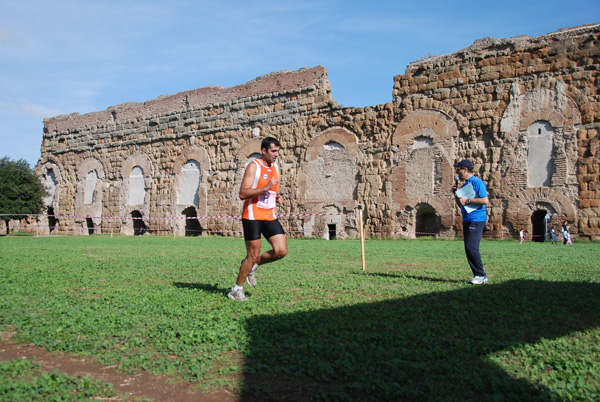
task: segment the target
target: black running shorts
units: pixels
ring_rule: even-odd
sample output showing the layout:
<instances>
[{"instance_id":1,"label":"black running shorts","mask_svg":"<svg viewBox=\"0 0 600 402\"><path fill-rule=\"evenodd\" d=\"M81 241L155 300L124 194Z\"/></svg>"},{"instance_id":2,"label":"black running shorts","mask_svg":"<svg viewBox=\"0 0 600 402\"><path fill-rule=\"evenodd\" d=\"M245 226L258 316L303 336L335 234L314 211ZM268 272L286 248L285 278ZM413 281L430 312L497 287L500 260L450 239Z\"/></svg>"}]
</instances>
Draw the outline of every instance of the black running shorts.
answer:
<instances>
[{"instance_id":1,"label":"black running shorts","mask_svg":"<svg viewBox=\"0 0 600 402\"><path fill-rule=\"evenodd\" d=\"M281 234L285 234L285 233L280 223L277 219L271 221L259 220L250 220L242 219L243 228L244 232L244 239L247 241L258 240L261 238L261 234L267 239L275 235Z\"/></svg>"}]
</instances>

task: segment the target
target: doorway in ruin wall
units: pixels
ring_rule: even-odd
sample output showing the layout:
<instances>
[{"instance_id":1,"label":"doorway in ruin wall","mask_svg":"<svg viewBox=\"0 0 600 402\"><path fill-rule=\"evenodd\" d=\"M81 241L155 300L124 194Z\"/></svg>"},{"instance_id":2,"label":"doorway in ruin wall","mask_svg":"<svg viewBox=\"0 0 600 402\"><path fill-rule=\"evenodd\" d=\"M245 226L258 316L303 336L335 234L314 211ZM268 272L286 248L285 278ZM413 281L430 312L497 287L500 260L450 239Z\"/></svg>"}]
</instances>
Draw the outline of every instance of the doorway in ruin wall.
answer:
<instances>
[{"instance_id":1,"label":"doorway in ruin wall","mask_svg":"<svg viewBox=\"0 0 600 402\"><path fill-rule=\"evenodd\" d=\"M87 217L86 220L87 234L89 235L93 235L95 232L95 226L92 218Z\"/></svg>"},{"instance_id":2,"label":"doorway in ruin wall","mask_svg":"<svg viewBox=\"0 0 600 402\"><path fill-rule=\"evenodd\" d=\"M55 215L54 208L52 207L48 207L47 211L47 215L48 221L47 219L48 234L52 234L57 228L59 223L57 218Z\"/></svg>"},{"instance_id":3,"label":"doorway in ruin wall","mask_svg":"<svg viewBox=\"0 0 600 402\"><path fill-rule=\"evenodd\" d=\"M423 237L436 236L439 234L440 226L440 217L436 210L432 206L428 204L418 204L416 210L415 237Z\"/></svg>"},{"instance_id":4,"label":"doorway in ruin wall","mask_svg":"<svg viewBox=\"0 0 600 402\"><path fill-rule=\"evenodd\" d=\"M531 240L534 242L543 242L547 240L549 232L549 227L551 216L547 210L543 209L535 211L531 216L531 220L532 234Z\"/></svg>"},{"instance_id":5,"label":"doorway in ruin wall","mask_svg":"<svg viewBox=\"0 0 600 402\"><path fill-rule=\"evenodd\" d=\"M142 214L139 211L135 210L131 212L131 218L133 230L133 235L136 236L141 236L149 232L149 228L144 221Z\"/></svg>"},{"instance_id":6,"label":"doorway in ruin wall","mask_svg":"<svg viewBox=\"0 0 600 402\"><path fill-rule=\"evenodd\" d=\"M198 215L195 207L189 207L182 212L185 217L185 237L196 237L202 235L203 229L198 218Z\"/></svg>"}]
</instances>

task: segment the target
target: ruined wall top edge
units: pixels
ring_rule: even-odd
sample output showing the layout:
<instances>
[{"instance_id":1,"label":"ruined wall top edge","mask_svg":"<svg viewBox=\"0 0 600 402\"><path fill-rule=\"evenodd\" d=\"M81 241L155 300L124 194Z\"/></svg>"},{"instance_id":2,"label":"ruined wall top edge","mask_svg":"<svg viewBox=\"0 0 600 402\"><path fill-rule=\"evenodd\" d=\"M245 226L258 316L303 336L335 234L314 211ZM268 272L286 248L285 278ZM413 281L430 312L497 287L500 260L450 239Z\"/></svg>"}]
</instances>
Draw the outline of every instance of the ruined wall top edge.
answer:
<instances>
[{"instance_id":1,"label":"ruined wall top edge","mask_svg":"<svg viewBox=\"0 0 600 402\"><path fill-rule=\"evenodd\" d=\"M464 49L449 54L430 57L410 63L406 69L406 73L418 69L421 65L441 62L449 60L458 60L477 55L496 54L500 49L511 48L516 48L527 49L550 43L554 41L585 36L595 33L600 34L600 22L596 23L567 28L563 28L551 33L538 36L532 36L524 35L501 39L490 37L476 40L472 45ZM395 77L402 77L400 75Z\"/></svg>"},{"instance_id":2,"label":"ruined wall top edge","mask_svg":"<svg viewBox=\"0 0 600 402\"><path fill-rule=\"evenodd\" d=\"M309 68L304 68L294 71L284 70L263 75L244 84L226 88L218 86L209 86L182 92L172 95L163 95L143 103L131 102L110 107L106 110L84 114L75 113L67 115L61 115L44 119L44 132L61 132L104 123L109 120L111 116L118 115L120 120L125 120L175 111L189 107L193 108L213 105L266 94L277 93L314 86L331 90L330 84L327 78L328 70L321 66Z\"/></svg>"}]
</instances>

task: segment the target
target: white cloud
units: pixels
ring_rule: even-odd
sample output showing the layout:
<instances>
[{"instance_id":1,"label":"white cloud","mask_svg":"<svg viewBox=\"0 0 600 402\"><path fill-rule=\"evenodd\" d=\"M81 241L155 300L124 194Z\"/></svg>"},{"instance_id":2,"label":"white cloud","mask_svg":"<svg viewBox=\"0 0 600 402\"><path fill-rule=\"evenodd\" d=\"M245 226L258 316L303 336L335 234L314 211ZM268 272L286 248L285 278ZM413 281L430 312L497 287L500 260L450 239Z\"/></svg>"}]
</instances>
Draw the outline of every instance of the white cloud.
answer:
<instances>
[{"instance_id":1,"label":"white cloud","mask_svg":"<svg viewBox=\"0 0 600 402\"><path fill-rule=\"evenodd\" d=\"M0 27L0 45L5 46L19 48L29 48L29 46L12 30L4 27Z\"/></svg>"},{"instance_id":2,"label":"white cloud","mask_svg":"<svg viewBox=\"0 0 600 402\"><path fill-rule=\"evenodd\" d=\"M41 105L37 105L30 103L19 103L1 102L0 100L0 113L8 115L11 114L15 114L22 117L29 117L39 119L41 119L58 115L62 113L59 109L48 107Z\"/></svg>"}]
</instances>

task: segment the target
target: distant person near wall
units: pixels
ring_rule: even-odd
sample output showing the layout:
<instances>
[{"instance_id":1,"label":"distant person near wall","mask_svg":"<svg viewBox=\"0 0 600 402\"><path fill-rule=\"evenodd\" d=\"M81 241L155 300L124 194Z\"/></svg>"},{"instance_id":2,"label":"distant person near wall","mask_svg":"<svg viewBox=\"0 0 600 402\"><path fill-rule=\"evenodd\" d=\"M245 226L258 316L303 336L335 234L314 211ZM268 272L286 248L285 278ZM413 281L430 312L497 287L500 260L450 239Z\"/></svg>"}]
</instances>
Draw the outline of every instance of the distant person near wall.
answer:
<instances>
[{"instance_id":1,"label":"distant person near wall","mask_svg":"<svg viewBox=\"0 0 600 402\"><path fill-rule=\"evenodd\" d=\"M569 236L570 238L568 231L569 231L569 227L567 219L566 221L565 219L561 228L561 232L563 239L563 244L567 245L567 240Z\"/></svg>"},{"instance_id":2,"label":"distant person near wall","mask_svg":"<svg viewBox=\"0 0 600 402\"><path fill-rule=\"evenodd\" d=\"M521 230L520 233L520 244L522 244L523 243L525 239L524 230Z\"/></svg>"}]
</instances>

